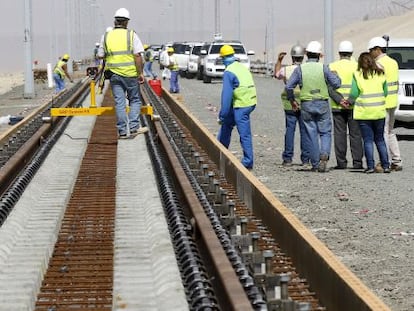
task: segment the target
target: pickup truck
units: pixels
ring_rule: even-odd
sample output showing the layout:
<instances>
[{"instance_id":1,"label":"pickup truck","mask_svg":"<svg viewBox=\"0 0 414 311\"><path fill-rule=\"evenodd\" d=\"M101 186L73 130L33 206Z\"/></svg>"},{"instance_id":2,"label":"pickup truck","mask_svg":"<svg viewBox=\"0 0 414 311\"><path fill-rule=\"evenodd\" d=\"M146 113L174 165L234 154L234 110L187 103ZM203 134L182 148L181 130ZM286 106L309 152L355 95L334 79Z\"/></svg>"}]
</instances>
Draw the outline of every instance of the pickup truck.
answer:
<instances>
[{"instance_id":1,"label":"pickup truck","mask_svg":"<svg viewBox=\"0 0 414 311\"><path fill-rule=\"evenodd\" d=\"M414 123L414 39L408 39L392 38L388 40L387 55L396 60L399 67L399 83L398 98L399 104L395 113L395 120L402 122L407 122Z\"/></svg>"}]
</instances>

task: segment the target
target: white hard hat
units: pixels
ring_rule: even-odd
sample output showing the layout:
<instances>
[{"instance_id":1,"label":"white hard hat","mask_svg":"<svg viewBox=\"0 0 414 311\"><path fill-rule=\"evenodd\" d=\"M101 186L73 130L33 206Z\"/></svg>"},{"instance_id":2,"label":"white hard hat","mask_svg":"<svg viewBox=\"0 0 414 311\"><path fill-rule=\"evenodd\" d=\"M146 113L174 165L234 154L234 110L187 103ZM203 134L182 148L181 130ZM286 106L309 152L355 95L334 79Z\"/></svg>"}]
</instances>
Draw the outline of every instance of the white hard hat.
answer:
<instances>
[{"instance_id":1,"label":"white hard hat","mask_svg":"<svg viewBox=\"0 0 414 311\"><path fill-rule=\"evenodd\" d=\"M101 44L98 42L96 42L95 45L98 46Z\"/></svg>"},{"instance_id":2,"label":"white hard hat","mask_svg":"<svg viewBox=\"0 0 414 311\"><path fill-rule=\"evenodd\" d=\"M369 41L367 49L369 50L374 48L377 47L383 48L386 47L387 43L385 39L381 37L374 37Z\"/></svg>"},{"instance_id":3,"label":"white hard hat","mask_svg":"<svg viewBox=\"0 0 414 311\"><path fill-rule=\"evenodd\" d=\"M118 9L115 13L114 18L124 18L129 20L130 18L130 14L128 10L124 8L122 8Z\"/></svg>"},{"instance_id":4,"label":"white hard hat","mask_svg":"<svg viewBox=\"0 0 414 311\"><path fill-rule=\"evenodd\" d=\"M316 41L310 41L307 46L306 51L311 53L320 54L322 53L322 46L320 42Z\"/></svg>"},{"instance_id":5,"label":"white hard hat","mask_svg":"<svg viewBox=\"0 0 414 311\"><path fill-rule=\"evenodd\" d=\"M347 52L352 53L353 51L353 46L351 42L349 41L341 41L339 44L338 51L341 52Z\"/></svg>"}]
</instances>

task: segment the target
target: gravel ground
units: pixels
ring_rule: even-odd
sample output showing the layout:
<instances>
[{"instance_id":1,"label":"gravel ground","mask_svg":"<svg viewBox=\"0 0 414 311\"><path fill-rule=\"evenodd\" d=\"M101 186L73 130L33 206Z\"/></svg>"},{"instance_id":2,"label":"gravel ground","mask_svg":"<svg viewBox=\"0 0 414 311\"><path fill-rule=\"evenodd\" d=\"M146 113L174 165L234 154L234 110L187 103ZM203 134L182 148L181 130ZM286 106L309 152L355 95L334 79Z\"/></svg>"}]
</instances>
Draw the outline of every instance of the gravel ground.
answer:
<instances>
[{"instance_id":1,"label":"gravel ground","mask_svg":"<svg viewBox=\"0 0 414 311\"><path fill-rule=\"evenodd\" d=\"M414 129L397 128L404 167L403 171L389 174L367 174L350 170L342 171L332 170L327 173L315 173L301 170L298 153L293 160L297 165L287 168L281 166L284 135L284 116L279 99L282 84L278 81L263 77L256 76L259 103L252 115L252 130L254 134L255 164L253 174L268 187L281 202L286 206L356 274L369 287L394 311L414 311L414 253L413 249L414 243L414 215L413 210L414 186L412 182L414 150ZM180 78L181 92L184 102L196 117L214 134L218 132L217 115L220 103L221 81L205 84L195 79L191 80ZM10 92L0 95L0 115L25 115L52 93L46 86L37 84L36 89L37 97L33 100L22 99L23 86L18 86ZM241 155L237 132L235 131L230 149L237 157ZM335 166L333 152L329 164ZM0 134L4 130L9 126L0 126ZM168 89L168 81L163 81L163 86Z\"/></svg>"},{"instance_id":2,"label":"gravel ground","mask_svg":"<svg viewBox=\"0 0 414 311\"><path fill-rule=\"evenodd\" d=\"M284 143L284 115L279 99L282 83L265 77L255 76L259 102L256 109L251 116L255 157L254 175L267 186L282 203L286 206L322 241L369 287L394 311L414 311L414 250L414 215L413 211L414 191L413 179L414 137L414 129L397 128L401 152L403 159L403 171L389 174L366 174L361 171L345 170L332 170L326 173L318 173L301 170L298 152L293 161L298 164L288 168L281 166L281 155ZM205 84L195 79L191 80L180 78L181 92L184 102L196 117L214 134L218 132L217 115L220 103L221 81L215 81L211 84ZM230 149L237 157L241 155L237 131L235 130ZM336 160L332 151L329 167L336 166ZM163 81L163 86L168 89L168 81ZM347 163L352 163L350 155ZM299 150L298 144L294 150Z\"/></svg>"}]
</instances>

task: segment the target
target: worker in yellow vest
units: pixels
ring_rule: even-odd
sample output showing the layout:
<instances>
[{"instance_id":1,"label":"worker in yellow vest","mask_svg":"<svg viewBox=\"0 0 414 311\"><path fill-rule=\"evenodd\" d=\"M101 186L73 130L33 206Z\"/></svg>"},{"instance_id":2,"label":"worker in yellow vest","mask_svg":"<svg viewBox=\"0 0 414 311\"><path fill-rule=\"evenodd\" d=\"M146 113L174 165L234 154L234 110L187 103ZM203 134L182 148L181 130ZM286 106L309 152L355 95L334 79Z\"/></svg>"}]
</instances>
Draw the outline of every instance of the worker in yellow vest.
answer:
<instances>
[{"instance_id":1,"label":"worker in yellow vest","mask_svg":"<svg viewBox=\"0 0 414 311\"><path fill-rule=\"evenodd\" d=\"M333 169L347 169L347 160L348 130L351 154L353 160L352 169L362 169L363 148L362 144L362 140L358 123L353 118L353 106L349 99L353 75L357 68L358 64L352 57L353 51L353 44L349 41L341 41L338 48L339 60L332 62L329 66L330 70L336 73L341 78L341 86L336 90L330 90L330 102L333 119L334 137L334 147L337 164Z\"/></svg>"},{"instance_id":2,"label":"worker in yellow vest","mask_svg":"<svg viewBox=\"0 0 414 311\"><path fill-rule=\"evenodd\" d=\"M107 31L104 35L103 42L101 43L102 49L99 50L99 56L105 59L105 77L109 79L114 99L117 119L117 125L118 134L120 139L132 138L139 134L147 132L149 128L140 126L140 113L141 105L140 88L139 84L144 82L142 53L144 52L143 45L136 32L127 28L130 17L129 11L124 8L120 8L115 13L114 29ZM126 109L127 105L127 98L130 110L128 114Z\"/></svg>"},{"instance_id":3,"label":"worker in yellow vest","mask_svg":"<svg viewBox=\"0 0 414 311\"><path fill-rule=\"evenodd\" d=\"M384 173L390 173L390 166L386 143L384 139L384 129L386 114L386 98L388 91L386 77L383 70L377 66L374 59L367 51L359 55L357 71L354 73L350 95L355 101L353 113L353 118L358 121L364 144L364 148L367 165L365 172L369 174L375 172L374 149L373 147L374 141L377 148L380 158L382 169Z\"/></svg>"},{"instance_id":4,"label":"worker in yellow vest","mask_svg":"<svg viewBox=\"0 0 414 311\"><path fill-rule=\"evenodd\" d=\"M73 80L69 74L67 68L67 63L70 57L68 54L64 54L59 60L55 66L54 68L53 75L54 80L55 84L55 88L56 94L65 88L65 84L64 80L66 76L69 79L72 84Z\"/></svg>"},{"instance_id":5,"label":"worker in yellow vest","mask_svg":"<svg viewBox=\"0 0 414 311\"><path fill-rule=\"evenodd\" d=\"M170 71L171 76L170 77L170 90L168 90L172 93L179 93L180 90L178 81L179 71L178 62L176 57L174 53L175 52L173 47L168 47L167 50L168 55L167 62L167 67Z\"/></svg>"},{"instance_id":6,"label":"worker in yellow vest","mask_svg":"<svg viewBox=\"0 0 414 311\"><path fill-rule=\"evenodd\" d=\"M399 72L398 63L386 54L386 49L387 43L385 39L381 37L373 37L368 44L368 49L371 55L376 61L378 66L384 70L387 82L388 92L386 99L386 110L387 114L385 123L384 132L385 140L388 148L389 156L391 163L391 169L395 171L402 171L402 161L398 141L394 131L395 113L398 103ZM377 169L381 170L381 166L377 166Z\"/></svg>"}]
</instances>

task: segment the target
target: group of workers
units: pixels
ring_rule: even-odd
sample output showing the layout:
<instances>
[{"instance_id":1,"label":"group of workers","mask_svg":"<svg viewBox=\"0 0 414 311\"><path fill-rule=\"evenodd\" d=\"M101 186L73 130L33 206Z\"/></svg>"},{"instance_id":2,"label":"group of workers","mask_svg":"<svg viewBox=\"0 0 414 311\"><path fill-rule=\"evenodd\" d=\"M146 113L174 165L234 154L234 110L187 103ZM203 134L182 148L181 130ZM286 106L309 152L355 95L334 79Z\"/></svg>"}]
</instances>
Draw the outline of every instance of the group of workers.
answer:
<instances>
[{"instance_id":1,"label":"group of workers","mask_svg":"<svg viewBox=\"0 0 414 311\"><path fill-rule=\"evenodd\" d=\"M360 54L357 61L353 59L353 44L349 41L341 41L338 48L339 59L328 65L319 63L322 53L322 45L316 41L311 41L306 48L299 45L293 46L291 50L292 64L282 68L282 61L286 53L280 53L275 68L274 77L285 82L285 87L281 97L285 113L285 144L282 156L284 166L292 165L296 124L299 124L301 153L300 157L303 165L309 165L312 171L326 172L330 170L327 165L331 151L332 124L333 126L334 147L336 159L335 169L344 169L348 168L347 153L348 131L352 158L352 169L363 169L363 156L366 160L365 173L402 171L402 162L397 139L393 130L395 119L394 115L398 102L398 63L386 54L387 41L381 37L375 37L368 42L368 51ZM374 154L374 142L379 155L379 162L375 165ZM307 61L303 63L306 54Z\"/></svg>"},{"instance_id":2,"label":"group of workers","mask_svg":"<svg viewBox=\"0 0 414 311\"><path fill-rule=\"evenodd\" d=\"M284 167L293 164L295 128L298 123L300 131L301 162L313 171L326 172L330 170L327 165L331 152L332 126L336 161L335 169L344 169L348 168L347 153L347 138L349 133L353 169L363 169L363 157L367 158L365 173L399 171L403 168L397 139L393 130L395 119L394 115L397 106L398 78L398 63L386 54L387 41L379 36L370 40L368 44L368 52L361 53L357 61L353 59L353 44L349 41L340 42L338 50L340 59L328 65L319 62L322 56L322 45L317 41L310 41L306 48L300 45L293 46L291 50L292 65L281 66L286 52L279 53L273 76L286 84L281 96L285 116L285 142L282 157ZM114 14L114 27L105 32L96 51L97 58L104 60L105 76L110 82L115 103L119 139L130 138L149 130L141 126L139 117L141 104L139 84L144 82L144 76L156 78L152 70L153 54L148 45L143 45L136 32L127 28L130 16L128 9L120 8ZM219 52L225 66L218 122L221 126L217 138L227 149L230 144L233 127L237 127L243 152L242 165L248 169L253 169L254 159L250 120L250 115L257 105L256 87L252 75L247 67L237 61L234 50L230 45L223 45ZM178 76L178 66L172 47L167 47L167 55L161 55L161 64L171 70L170 85L170 93L179 93ZM63 81L66 75L73 82L65 66L70 56L65 54L56 65L53 73L57 91L64 88ZM379 163L375 164L374 157L374 142L379 154ZM128 104L129 112L125 109ZM303 62L306 55L307 61Z\"/></svg>"}]
</instances>

